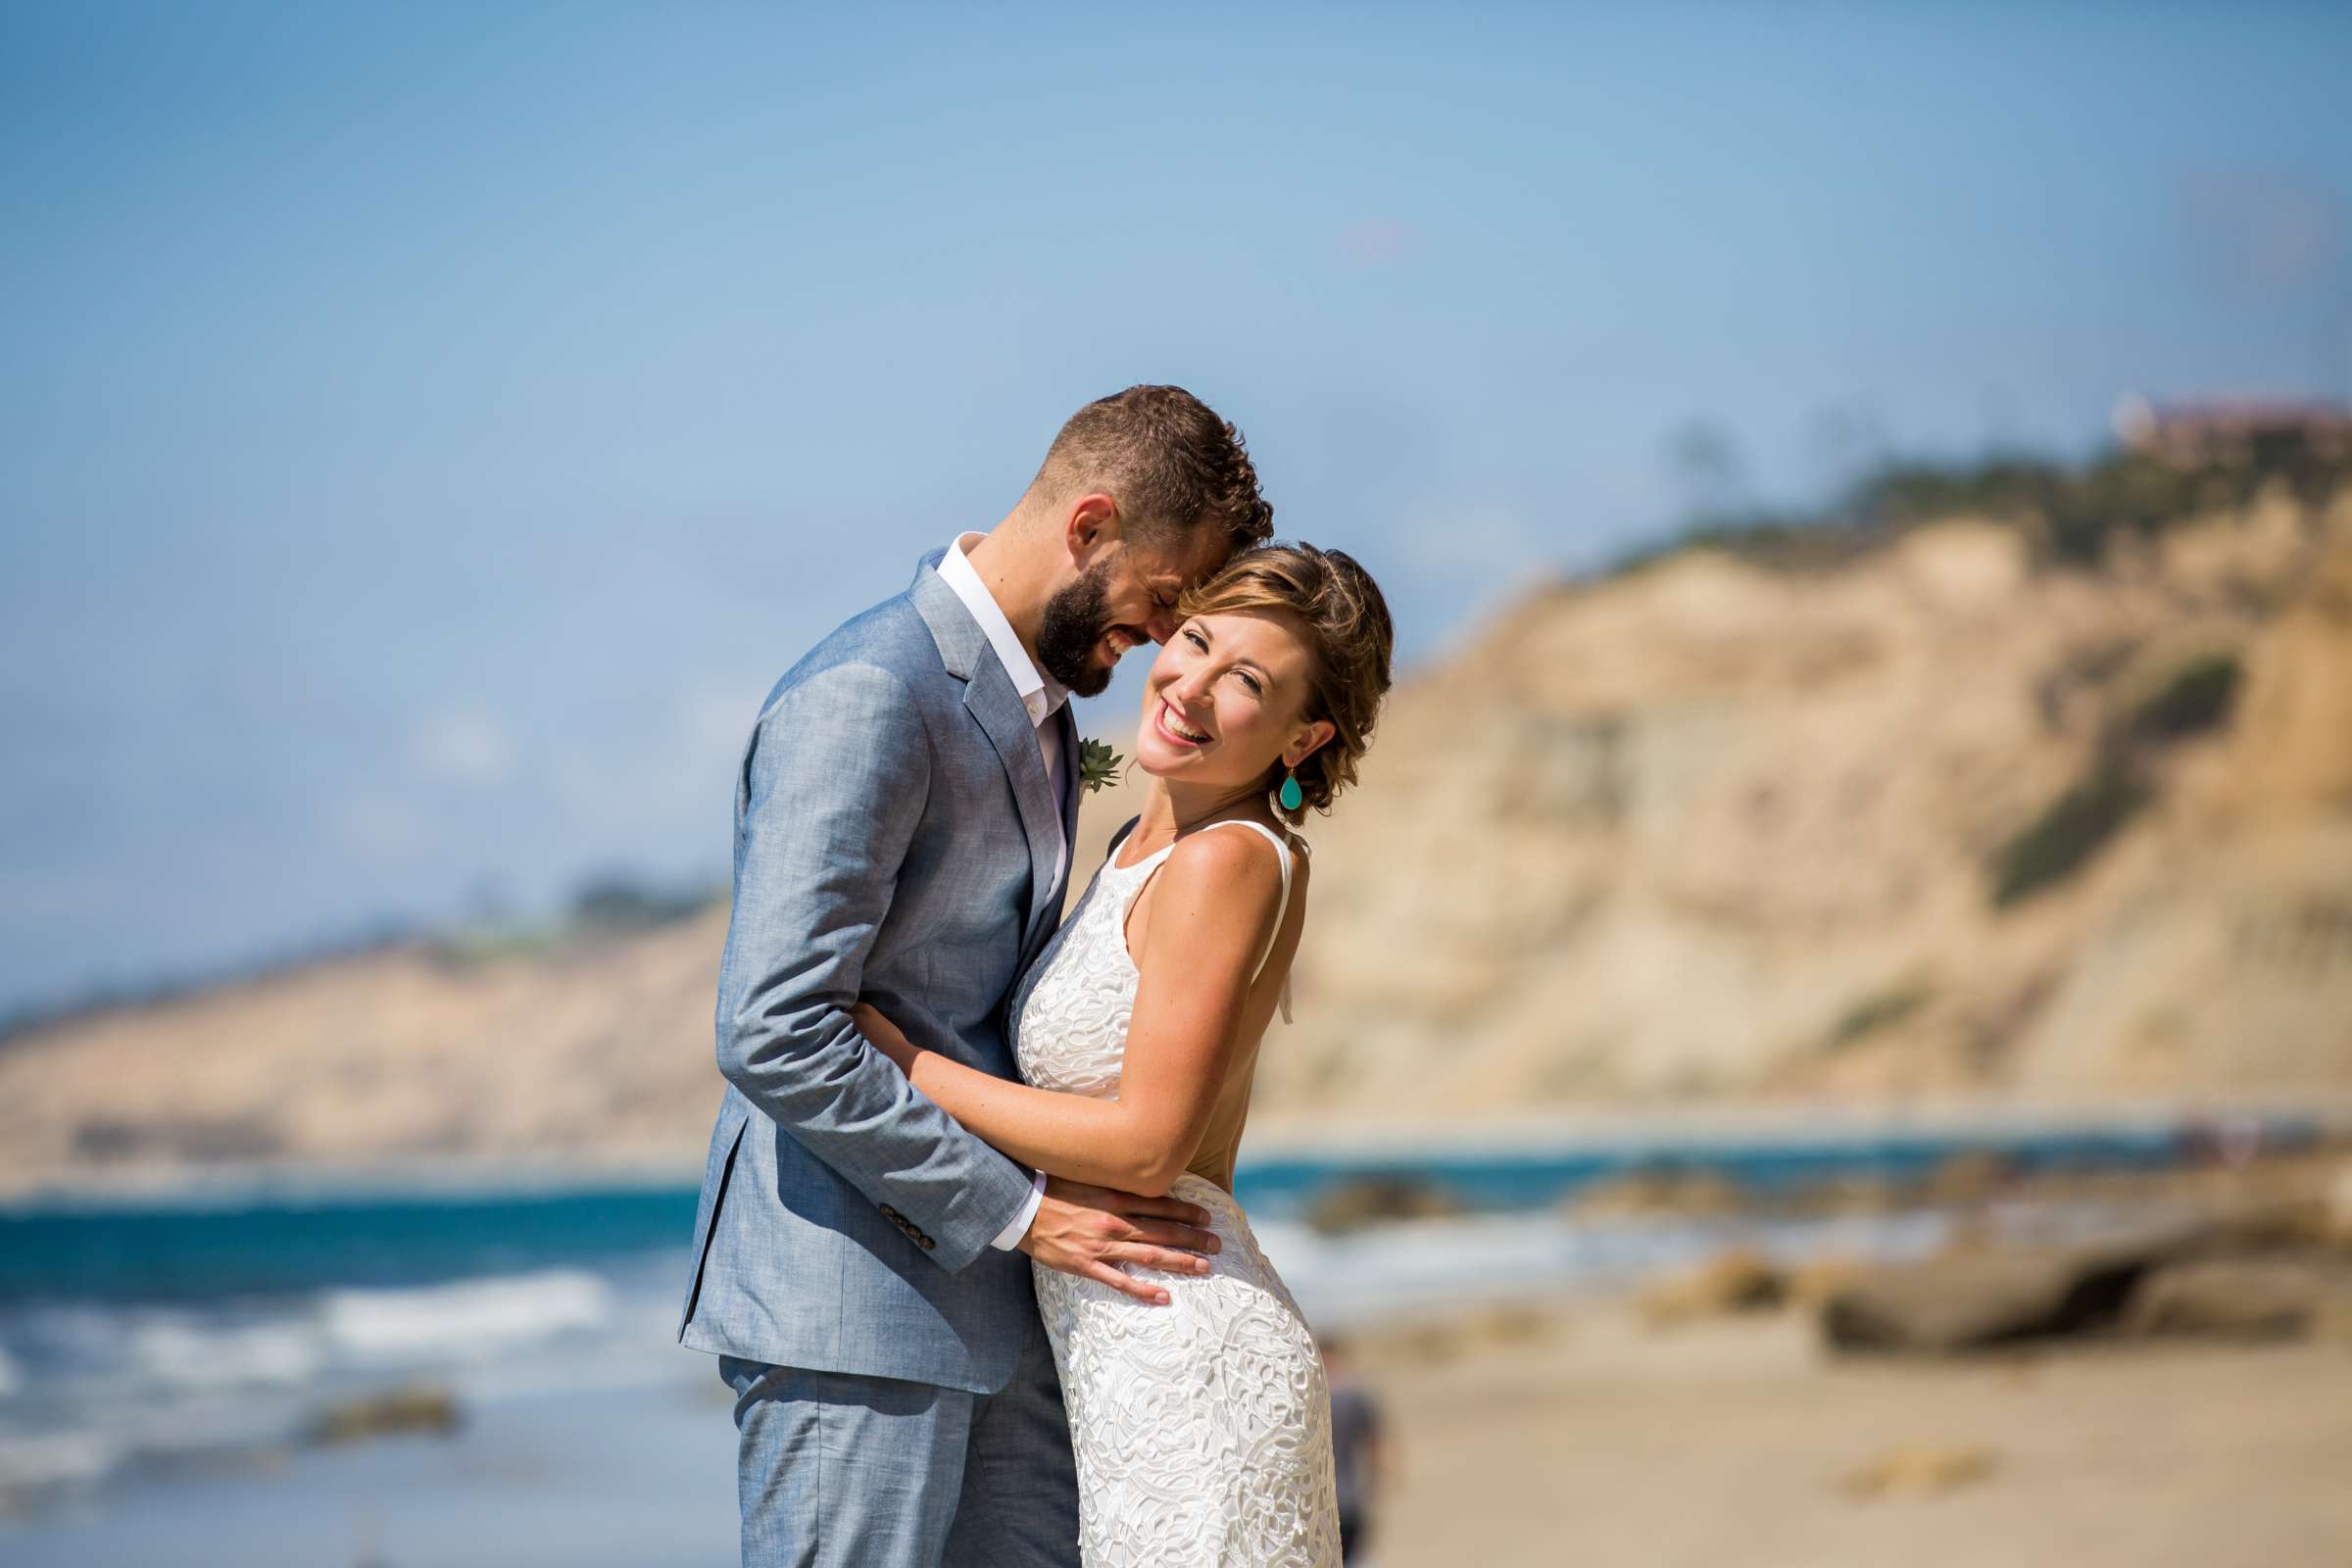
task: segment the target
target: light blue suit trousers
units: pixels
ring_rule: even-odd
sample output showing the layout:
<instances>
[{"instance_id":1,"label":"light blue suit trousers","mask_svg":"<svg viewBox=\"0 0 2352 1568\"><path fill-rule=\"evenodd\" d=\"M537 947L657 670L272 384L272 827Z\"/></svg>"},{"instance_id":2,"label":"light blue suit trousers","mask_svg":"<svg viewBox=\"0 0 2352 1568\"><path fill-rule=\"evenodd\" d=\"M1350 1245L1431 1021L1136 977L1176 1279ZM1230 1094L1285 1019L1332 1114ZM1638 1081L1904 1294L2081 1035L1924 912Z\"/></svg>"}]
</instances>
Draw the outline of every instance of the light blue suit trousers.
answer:
<instances>
[{"instance_id":1,"label":"light blue suit trousers","mask_svg":"<svg viewBox=\"0 0 2352 1568\"><path fill-rule=\"evenodd\" d=\"M939 1111L860 1036L847 1009L866 999L919 1045L999 1076L1013 1077L1004 1011L1013 984L1053 932L1064 891L1057 846L1074 838L1075 789L1055 800L1029 716L979 625L933 569L931 556L907 591L839 627L780 680L756 724L737 778L733 904L714 1018L718 1066L728 1082L707 1158L679 1342L714 1353L736 1399L745 1563L926 1568L932 1563L1075 1564L1076 1488L1060 1396L1023 1255L989 1245L1027 1201L1031 1176ZM1057 714L1065 758L1078 756L1067 708Z\"/></svg>"}]
</instances>

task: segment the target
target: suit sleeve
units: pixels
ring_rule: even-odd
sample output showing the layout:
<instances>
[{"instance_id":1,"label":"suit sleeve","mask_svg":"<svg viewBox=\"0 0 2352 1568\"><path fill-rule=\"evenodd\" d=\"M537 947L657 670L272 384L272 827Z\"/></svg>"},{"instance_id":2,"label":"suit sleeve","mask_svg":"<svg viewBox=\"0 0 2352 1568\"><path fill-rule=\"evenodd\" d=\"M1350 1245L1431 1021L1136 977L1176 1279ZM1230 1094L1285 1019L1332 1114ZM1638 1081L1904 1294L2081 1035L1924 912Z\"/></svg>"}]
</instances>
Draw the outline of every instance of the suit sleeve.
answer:
<instances>
[{"instance_id":1,"label":"suit sleeve","mask_svg":"<svg viewBox=\"0 0 2352 1568\"><path fill-rule=\"evenodd\" d=\"M931 770L928 740L910 695L895 675L871 665L844 664L814 673L780 694L757 723L739 780L737 867L732 914L720 975L716 1022L718 1068L751 1102L908 1231L930 1239L924 1254L956 1271L979 1255L1031 1197L1031 1176L949 1117L865 1041L849 1014L927 798Z\"/></svg>"}]
</instances>

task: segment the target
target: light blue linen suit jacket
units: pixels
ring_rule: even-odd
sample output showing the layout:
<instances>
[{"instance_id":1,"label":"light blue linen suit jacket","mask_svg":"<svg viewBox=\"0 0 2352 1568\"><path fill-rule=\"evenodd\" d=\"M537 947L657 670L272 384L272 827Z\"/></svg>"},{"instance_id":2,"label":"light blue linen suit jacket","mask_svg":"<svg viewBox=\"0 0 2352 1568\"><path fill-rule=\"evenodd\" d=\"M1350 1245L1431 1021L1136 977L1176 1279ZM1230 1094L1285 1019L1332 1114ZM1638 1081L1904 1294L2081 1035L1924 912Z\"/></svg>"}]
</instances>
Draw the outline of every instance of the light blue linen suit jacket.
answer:
<instances>
[{"instance_id":1,"label":"light blue linen suit jacket","mask_svg":"<svg viewBox=\"0 0 2352 1568\"><path fill-rule=\"evenodd\" d=\"M1036 1319L1028 1257L990 1246L1029 1198L1031 1177L924 1099L858 1031L846 1009L866 999L917 1044L998 1076L1014 1077L1004 1008L1013 984L1055 927L1067 869L1057 876L1055 815L1074 844L1077 740L1066 705L1055 713L1072 786L1057 803L1029 715L978 623L934 568L935 551L906 591L840 626L780 680L754 727L737 779L732 916L721 965L715 1020L718 1066L729 1084L709 1148L679 1342L697 1348L785 1366L908 1380L991 1395L1005 1385Z\"/></svg>"}]
</instances>

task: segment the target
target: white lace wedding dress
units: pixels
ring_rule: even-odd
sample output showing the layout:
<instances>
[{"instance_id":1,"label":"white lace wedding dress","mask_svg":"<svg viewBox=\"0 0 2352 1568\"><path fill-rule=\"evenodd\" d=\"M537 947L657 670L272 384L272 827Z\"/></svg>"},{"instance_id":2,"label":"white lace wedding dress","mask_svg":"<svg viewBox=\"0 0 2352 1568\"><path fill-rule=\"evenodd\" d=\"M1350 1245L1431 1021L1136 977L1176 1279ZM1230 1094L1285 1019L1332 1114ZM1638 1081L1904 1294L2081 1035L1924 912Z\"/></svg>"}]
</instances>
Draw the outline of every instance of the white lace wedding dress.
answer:
<instances>
[{"instance_id":1,"label":"white lace wedding dress","mask_svg":"<svg viewBox=\"0 0 2352 1568\"><path fill-rule=\"evenodd\" d=\"M1231 1195L1199 1174L1186 1173L1169 1191L1208 1211L1221 1247L1204 1276L1130 1267L1170 1293L1168 1306L1143 1302L1094 1281L1036 1266L1036 1295L1057 1362L1073 1441L1080 1493L1080 1544L1085 1568L1337 1568L1341 1560L1329 1405L1324 1370L1311 1334ZM1125 918L1135 897L1174 845L1122 869L1114 848L1071 917L1021 984L1013 1004L1017 1060L1023 1079L1033 1086L1109 1099L1116 1093L1139 977L1125 941ZM1262 834L1281 856L1285 906L1291 882L1291 848L1275 833L1253 822L1230 822Z\"/></svg>"}]
</instances>

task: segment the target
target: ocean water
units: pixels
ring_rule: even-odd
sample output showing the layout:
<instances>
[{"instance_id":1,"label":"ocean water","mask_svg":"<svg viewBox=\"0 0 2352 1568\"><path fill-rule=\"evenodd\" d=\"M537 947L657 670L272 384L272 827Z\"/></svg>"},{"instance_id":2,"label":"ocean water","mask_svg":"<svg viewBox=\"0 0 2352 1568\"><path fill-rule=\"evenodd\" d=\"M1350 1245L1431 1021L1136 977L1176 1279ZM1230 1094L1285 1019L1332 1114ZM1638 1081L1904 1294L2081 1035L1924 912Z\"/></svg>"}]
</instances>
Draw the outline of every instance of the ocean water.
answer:
<instances>
[{"instance_id":1,"label":"ocean water","mask_svg":"<svg viewBox=\"0 0 2352 1568\"><path fill-rule=\"evenodd\" d=\"M351 1396L420 1383L450 1390L470 1417L538 1397L643 1396L716 1384L710 1359L675 1345L697 1192L688 1182L544 1181L477 1191L253 1191L133 1202L56 1200L0 1209L0 1546L58 1510L158 1509L158 1498L206 1496L207 1480L311 1453L308 1436L323 1409ZM1917 1256L1939 1245L1951 1216L1933 1210L1813 1220L1571 1218L1559 1201L1587 1184L1631 1170L1711 1169L1761 1191L1850 1173L1914 1176L1958 1152L1994 1149L2024 1168L2151 1166L2180 1157L2181 1135L2160 1122L2066 1128L1858 1130L1805 1137L1615 1139L1493 1152L1438 1147L1284 1156L1247 1164L1236 1184L1265 1246L1310 1316L1325 1328L1466 1298L1611 1285L1706 1255L1735 1240L1790 1261L1824 1253ZM1468 1212L1324 1236L1302 1222L1314 1201L1337 1186L1368 1179L1411 1181L1446 1193ZM2043 1230L2096 1229L2126 1216L2086 1210L2030 1216ZM2278 1118L2261 1129L2266 1144L2292 1143L2312 1130Z\"/></svg>"}]
</instances>

